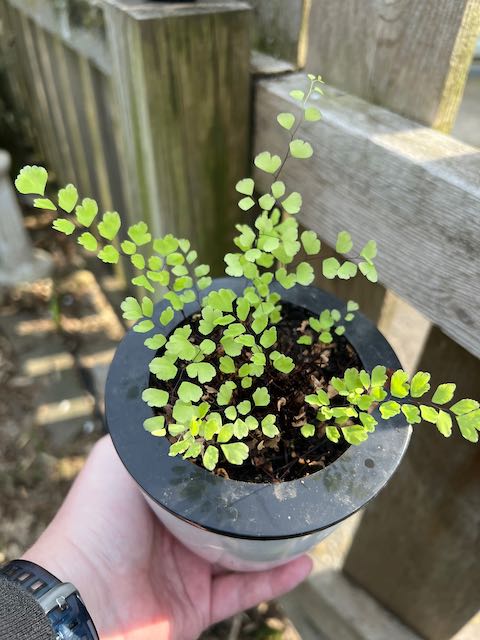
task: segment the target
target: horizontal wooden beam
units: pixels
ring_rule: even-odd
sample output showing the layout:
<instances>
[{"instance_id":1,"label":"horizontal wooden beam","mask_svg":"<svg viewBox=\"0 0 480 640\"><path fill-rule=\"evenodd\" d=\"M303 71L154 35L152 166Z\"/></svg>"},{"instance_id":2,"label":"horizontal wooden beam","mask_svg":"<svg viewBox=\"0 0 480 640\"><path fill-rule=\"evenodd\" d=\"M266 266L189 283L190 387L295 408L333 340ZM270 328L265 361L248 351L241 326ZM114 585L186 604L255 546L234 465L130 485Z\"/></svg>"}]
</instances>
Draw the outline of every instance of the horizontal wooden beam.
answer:
<instances>
[{"instance_id":1,"label":"horizontal wooden beam","mask_svg":"<svg viewBox=\"0 0 480 640\"><path fill-rule=\"evenodd\" d=\"M298 135L312 144L316 153L310 161L288 160L282 173L284 181L304 195L303 209L300 217L302 224L315 230L329 244L334 245L337 233L344 228L350 231L357 247L371 238L377 239L379 249L377 263L381 282L412 304L472 354L480 357L480 150L327 86L318 104L323 114L323 121L303 125ZM301 87L306 83L302 74L293 74L280 79L260 81L257 85L255 111L256 121L255 152L266 150L283 154L288 143L288 135L276 122L275 115L280 111L295 110L297 102L288 94L292 89ZM257 177L258 185L268 186L271 177L259 171Z\"/></svg>"}]
</instances>

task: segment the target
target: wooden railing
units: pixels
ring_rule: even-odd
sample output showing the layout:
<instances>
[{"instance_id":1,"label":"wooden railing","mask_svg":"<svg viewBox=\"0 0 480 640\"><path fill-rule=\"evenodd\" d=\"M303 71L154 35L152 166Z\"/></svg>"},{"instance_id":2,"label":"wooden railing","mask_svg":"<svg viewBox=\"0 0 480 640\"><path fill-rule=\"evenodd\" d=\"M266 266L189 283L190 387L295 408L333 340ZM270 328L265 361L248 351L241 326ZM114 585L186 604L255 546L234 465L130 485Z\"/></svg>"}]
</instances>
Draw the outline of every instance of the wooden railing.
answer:
<instances>
[{"instance_id":1,"label":"wooden railing","mask_svg":"<svg viewBox=\"0 0 480 640\"><path fill-rule=\"evenodd\" d=\"M285 148L281 128L274 126L273 113L294 107L288 90L300 83L299 68L323 74L328 86L320 104L324 122L301 133L318 151L311 163L286 164L286 178L295 180L305 197L301 223L319 232L328 253L338 231L346 227L358 244L372 237L378 239L380 283L326 284L341 296L357 298L370 317L379 318L386 288L399 294L433 323L417 367L433 372L433 382L455 380L463 397L480 396L480 150L446 136L454 123L480 24L480 0L254 0L254 43L264 53L284 60L257 58L256 71L264 69L268 76L255 75L253 150ZM104 207L125 211L130 221L145 218L156 232L171 231L194 237L202 253L218 264L230 237L231 222L236 219L234 182L244 174L249 148L249 9L243 2L203 0L190 5L107 0L101 5L71 0L59 12L53 0L0 0L1 16L14 40L2 39L4 55L12 57L11 82L19 104L31 118L41 152L61 180L76 180L85 192L98 196ZM479 449L453 436L450 442L420 426L400 471L387 488L365 512L343 570L426 639L446 640L467 624L478 608L480 510Z\"/></svg>"}]
</instances>

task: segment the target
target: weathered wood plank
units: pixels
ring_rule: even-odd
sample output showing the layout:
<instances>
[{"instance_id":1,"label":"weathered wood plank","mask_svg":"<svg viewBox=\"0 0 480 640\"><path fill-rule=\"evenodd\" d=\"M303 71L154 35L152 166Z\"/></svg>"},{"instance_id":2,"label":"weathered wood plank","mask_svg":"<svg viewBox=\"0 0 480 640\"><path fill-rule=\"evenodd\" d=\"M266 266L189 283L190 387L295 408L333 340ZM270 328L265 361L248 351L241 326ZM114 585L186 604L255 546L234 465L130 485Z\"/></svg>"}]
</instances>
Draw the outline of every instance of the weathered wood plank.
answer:
<instances>
[{"instance_id":1,"label":"weathered wood plank","mask_svg":"<svg viewBox=\"0 0 480 640\"><path fill-rule=\"evenodd\" d=\"M450 439L443 438L431 424L417 426L412 439L412 443L396 476L375 501L367 508L345 563L345 571L410 626L430 640L448 640L474 616L478 609L478 583L480 575L480 557L477 551L480 544L480 448L465 441L456 434ZM432 384L448 381L457 381L459 397L480 398L480 361L434 328L430 334L418 369L432 372Z\"/></svg>"},{"instance_id":2,"label":"weathered wood plank","mask_svg":"<svg viewBox=\"0 0 480 640\"><path fill-rule=\"evenodd\" d=\"M47 160L52 161L60 153L55 146L56 142L56 134L53 116L50 109L45 89L42 83L41 73L28 20L21 12L15 10L11 12L11 25L14 30L17 50L20 56L23 49L25 60L22 64L26 87L34 97L36 109L30 111L33 115L35 126L41 133L43 143L42 149Z\"/></svg>"},{"instance_id":3,"label":"weathered wood plank","mask_svg":"<svg viewBox=\"0 0 480 640\"><path fill-rule=\"evenodd\" d=\"M75 180L78 187L85 195L93 194L89 176L88 167L83 149L85 143L85 139L80 130L74 96L74 87L77 82L77 77L71 75L67 61L67 55L75 55L67 50L61 39L57 37L52 37L50 44L52 58L56 71L55 76L57 91L61 96L62 104L62 110L71 144L71 151L75 168L75 174L68 177L69 181Z\"/></svg>"},{"instance_id":4,"label":"weathered wood plank","mask_svg":"<svg viewBox=\"0 0 480 640\"><path fill-rule=\"evenodd\" d=\"M40 70L41 76L38 80L42 83L45 88L45 94L53 120L53 125L55 129L55 138L57 150L60 156L60 163L58 159L54 166L56 170L58 178L65 181L70 176L76 175L72 155L72 147L69 141L65 121L65 117L59 99L59 93L56 86L55 79L55 75L46 41L45 32L34 23L30 21L29 24L31 37L34 44L34 51L30 53L37 56Z\"/></svg>"},{"instance_id":5,"label":"weathered wood plank","mask_svg":"<svg viewBox=\"0 0 480 640\"><path fill-rule=\"evenodd\" d=\"M29 88L27 82L24 66L26 61L19 56L18 40L14 34L12 9L7 3L0 3L0 18L2 30L2 37L0 41L0 53L8 91L10 91L15 105L17 124L24 133L24 138L30 141L39 150L43 149L42 133L37 131L33 123L33 118L29 112L27 96Z\"/></svg>"},{"instance_id":6,"label":"weathered wood plank","mask_svg":"<svg viewBox=\"0 0 480 640\"><path fill-rule=\"evenodd\" d=\"M480 27L480 4L479 0L358 0L318 0L312 3L309 25L307 68L315 73L322 73L328 83L422 123L446 132L451 130L461 100L469 66Z\"/></svg>"},{"instance_id":7,"label":"weathered wood plank","mask_svg":"<svg viewBox=\"0 0 480 640\"><path fill-rule=\"evenodd\" d=\"M377 260L381 282L407 300L472 353L480 356L480 317L477 310L480 297L480 227L478 223L480 211L480 151L437 132L420 126L395 114L328 87L319 105L324 115L323 121L303 128L299 136L311 142L316 152L310 161L288 160L282 175L304 195L304 206L300 219L304 225L317 231L330 245L334 245L339 230L350 229L357 247L371 238L378 240L379 252ZM300 74L281 79L259 82L256 94L256 152L267 149L278 153L284 151L288 140L274 119L276 113L294 108L295 102L288 94L304 82ZM269 185L265 174L258 172L258 180Z\"/></svg>"},{"instance_id":8,"label":"weathered wood plank","mask_svg":"<svg viewBox=\"0 0 480 640\"><path fill-rule=\"evenodd\" d=\"M235 182L245 174L249 139L249 7L240 3L150 4L139 3L138 7L113 0L107 0L106 9L109 41L114 62L113 78L117 94L124 147L124 175L128 177L129 209L142 214L155 233L173 232L193 239L201 257L218 269L232 234L233 222L239 218L234 188Z\"/></svg>"},{"instance_id":9,"label":"weathered wood plank","mask_svg":"<svg viewBox=\"0 0 480 640\"><path fill-rule=\"evenodd\" d=\"M70 0L65 3L54 0L38 0L34 2L22 0L1 0L5 4L11 6L33 21L38 27L50 34L58 37L68 46L82 56L87 58L102 71L106 73L110 72L111 62L104 31L103 11L101 5L94 0Z\"/></svg>"},{"instance_id":10,"label":"weathered wood plank","mask_svg":"<svg viewBox=\"0 0 480 640\"><path fill-rule=\"evenodd\" d=\"M104 141L101 133L99 119L97 104L97 92L94 84L93 69L88 59L81 57L79 60L81 84L83 96L83 106L88 125L89 135L92 147L92 154L95 159L95 170L98 188L98 196L102 207L111 210L113 205L113 201L109 182L107 166L109 155L113 150L107 150L103 148Z\"/></svg>"},{"instance_id":11,"label":"weathered wood plank","mask_svg":"<svg viewBox=\"0 0 480 640\"><path fill-rule=\"evenodd\" d=\"M308 15L310 10L311 0L249 0L254 10L254 32L253 39L254 47L263 52L288 61L292 63L298 68L304 67L306 52L306 26L308 22Z\"/></svg>"}]
</instances>

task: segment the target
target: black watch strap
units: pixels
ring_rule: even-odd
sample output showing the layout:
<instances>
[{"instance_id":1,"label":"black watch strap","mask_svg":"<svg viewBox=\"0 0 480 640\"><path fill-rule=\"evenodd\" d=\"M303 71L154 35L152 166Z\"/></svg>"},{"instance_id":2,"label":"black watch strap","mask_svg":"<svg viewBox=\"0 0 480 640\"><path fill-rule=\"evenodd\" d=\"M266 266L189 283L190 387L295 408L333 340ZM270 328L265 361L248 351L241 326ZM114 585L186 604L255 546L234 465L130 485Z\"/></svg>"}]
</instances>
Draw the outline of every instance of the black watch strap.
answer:
<instances>
[{"instance_id":1,"label":"black watch strap","mask_svg":"<svg viewBox=\"0 0 480 640\"><path fill-rule=\"evenodd\" d=\"M63 583L53 575L35 563L23 560L15 560L0 568L0 573L9 581L19 586L25 591L33 596L43 609L49 620L57 640L98 640L98 634L85 606L76 588L71 583Z\"/></svg>"}]
</instances>

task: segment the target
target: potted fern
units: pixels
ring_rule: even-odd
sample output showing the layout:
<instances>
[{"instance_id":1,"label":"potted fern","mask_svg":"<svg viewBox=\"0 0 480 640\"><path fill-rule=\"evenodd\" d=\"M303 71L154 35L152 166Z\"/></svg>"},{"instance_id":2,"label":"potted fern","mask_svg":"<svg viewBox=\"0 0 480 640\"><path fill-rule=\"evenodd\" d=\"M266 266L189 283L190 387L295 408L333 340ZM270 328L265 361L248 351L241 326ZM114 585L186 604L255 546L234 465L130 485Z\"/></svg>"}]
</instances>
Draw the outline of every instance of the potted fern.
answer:
<instances>
[{"instance_id":1,"label":"potted fern","mask_svg":"<svg viewBox=\"0 0 480 640\"><path fill-rule=\"evenodd\" d=\"M344 304L312 285L317 264L325 278L351 279L359 274L373 282L378 280L374 262L377 250L374 240L354 252L351 236L345 230L338 234L336 249L345 259L322 258L320 240L312 230L300 232L296 217L302 206L302 196L280 180L285 161L306 161L314 154L311 145L296 134L303 124L320 120L322 114L308 102L313 93L322 93L320 77L308 75L308 88L291 92L299 107L298 114L282 113L277 116L278 125L290 133L284 158L265 151L254 157L255 167L271 176L270 192L257 195L253 178L242 178L236 185L241 210L259 209L253 224L238 224L233 251L225 255L226 277L211 280L209 265L200 262L189 240L168 234L154 239L143 221L128 228L120 243L121 218L117 212L99 214L97 203L88 197L80 201L76 187L70 184L59 190L55 201L45 196L48 173L42 167L26 166L15 180L18 192L36 195L35 206L63 212L52 225L63 234L78 233L78 243L105 262L116 263L122 253L136 271L131 284L138 288L138 296L128 296L121 305L124 317L135 324L119 346L109 372L106 391L106 419L118 454L163 523L195 552L230 569L252 570L280 564L309 549L342 521L370 501L392 476L406 450L413 424L429 422L446 438L451 434L454 422L466 439L476 443L480 426L480 404L472 399L454 400L455 383L442 384L430 394L429 373L417 372L410 381L382 334L360 313L354 300Z\"/></svg>"}]
</instances>

